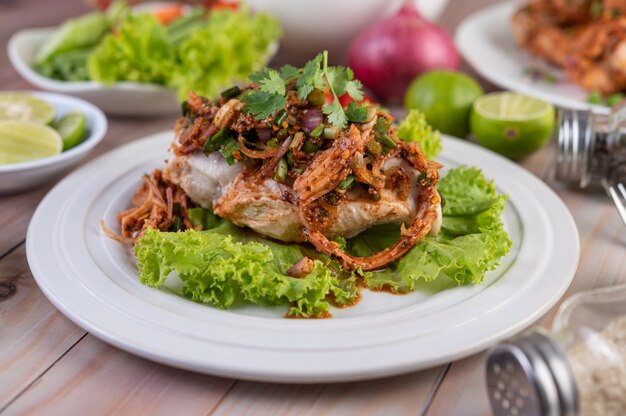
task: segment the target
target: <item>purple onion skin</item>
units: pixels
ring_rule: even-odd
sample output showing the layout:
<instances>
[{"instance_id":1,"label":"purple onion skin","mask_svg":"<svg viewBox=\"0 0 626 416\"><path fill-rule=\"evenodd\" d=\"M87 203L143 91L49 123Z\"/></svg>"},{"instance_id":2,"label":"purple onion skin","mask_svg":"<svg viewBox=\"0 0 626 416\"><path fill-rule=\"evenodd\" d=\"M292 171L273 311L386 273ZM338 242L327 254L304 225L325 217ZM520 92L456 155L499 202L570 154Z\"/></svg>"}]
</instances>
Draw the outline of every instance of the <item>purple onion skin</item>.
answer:
<instances>
[{"instance_id":1,"label":"purple onion skin","mask_svg":"<svg viewBox=\"0 0 626 416\"><path fill-rule=\"evenodd\" d=\"M305 111L303 118L303 130L307 133L309 133L315 129L319 124L323 122L323 114L321 108L310 108Z\"/></svg>"},{"instance_id":2,"label":"purple onion skin","mask_svg":"<svg viewBox=\"0 0 626 416\"><path fill-rule=\"evenodd\" d=\"M356 77L380 99L390 103L398 103L402 101L407 88L413 79L425 72L436 69L458 70L461 62L458 52L450 35L438 26L424 19L412 4L405 3L395 15L377 24L358 35L350 47L348 59Z\"/></svg>"}]
</instances>

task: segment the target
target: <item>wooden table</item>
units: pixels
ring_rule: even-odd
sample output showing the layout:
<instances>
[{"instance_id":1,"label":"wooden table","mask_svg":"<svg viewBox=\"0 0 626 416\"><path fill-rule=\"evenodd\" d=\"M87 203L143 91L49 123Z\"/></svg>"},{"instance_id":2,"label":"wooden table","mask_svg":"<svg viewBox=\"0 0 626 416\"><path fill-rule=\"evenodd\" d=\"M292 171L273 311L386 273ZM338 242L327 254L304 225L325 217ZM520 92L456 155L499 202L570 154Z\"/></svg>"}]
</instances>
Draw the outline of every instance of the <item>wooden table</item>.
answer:
<instances>
[{"instance_id":1,"label":"wooden table","mask_svg":"<svg viewBox=\"0 0 626 416\"><path fill-rule=\"evenodd\" d=\"M490 414L483 378L484 353L421 372L375 381L326 385L278 385L232 380L193 373L150 362L109 346L70 322L47 301L34 282L26 261L24 245L27 226L34 209L53 183L39 189L16 195L0 197L0 413L9 414L210 414L224 415L303 414L378 414L479 415ZM626 281L626 234L616 211L603 194L590 195L556 184L553 179L555 147L548 146L521 164L548 183L565 201L577 223L582 246L580 267L568 294L592 287L608 286ZM0 44L5 45L12 32L24 27L51 26L88 9L82 0L62 1L0 0ZM148 134L170 128L175 118L111 118L108 134L91 157ZM462 17L495 0L454 0L441 21L452 31ZM4 49L0 53L0 90L31 88L10 66ZM539 324L550 324L554 308Z\"/></svg>"}]
</instances>

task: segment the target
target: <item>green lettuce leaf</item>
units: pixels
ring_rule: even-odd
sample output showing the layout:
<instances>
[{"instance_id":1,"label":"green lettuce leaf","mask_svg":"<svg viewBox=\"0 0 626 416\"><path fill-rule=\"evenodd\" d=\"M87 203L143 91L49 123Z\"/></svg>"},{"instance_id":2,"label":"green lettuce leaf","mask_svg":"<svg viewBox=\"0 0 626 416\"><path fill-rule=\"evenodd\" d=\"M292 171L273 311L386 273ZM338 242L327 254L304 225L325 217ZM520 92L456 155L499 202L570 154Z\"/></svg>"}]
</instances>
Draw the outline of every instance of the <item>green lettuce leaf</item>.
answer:
<instances>
[{"instance_id":1,"label":"green lettuce leaf","mask_svg":"<svg viewBox=\"0 0 626 416\"><path fill-rule=\"evenodd\" d=\"M438 184L438 190L444 199L442 232L435 236L428 236L397 262L389 266L386 270L365 276L364 281L366 286L372 289L381 289L386 288L399 292L407 292L415 289L420 282L430 282L441 276L447 276L459 284L478 284L482 281L486 272L497 267L501 258L510 250L511 242L503 227L500 217L505 207L507 196L498 195L493 182L487 181L478 168L461 166L450 171ZM348 241L348 248L355 256L368 256L391 245L400 238L399 226L388 224L373 228Z\"/></svg>"},{"instance_id":2,"label":"green lettuce leaf","mask_svg":"<svg viewBox=\"0 0 626 416\"><path fill-rule=\"evenodd\" d=\"M427 159L432 160L438 155L442 148L440 135L438 131L433 129L427 122L423 113L417 110L410 110L407 116L398 126L397 133L398 137L408 143L413 142L418 142Z\"/></svg>"},{"instance_id":3,"label":"green lettuce leaf","mask_svg":"<svg viewBox=\"0 0 626 416\"><path fill-rule=\"evenodd\" d=\"M303 278L296 278L285 275L286 270L305 255L298 244L289 245L272 242L223 220L218 223L214 222L208 231L162 232L150 229L141 237L134 248L138 261L140 280L146 285L157 287L164 285L171 272L176 271L183 283L183 295L193 301L207 303L222 309L248 303L264 305L289 305L288 315L296 317L322 317L328 313L331 299L338 305L347 305L356 301L358 294L355 274L342 279L323 261L315 259L313 271Z\"/></svg>"},{"instance_id":4,"label":"green lettuce leaf","mask_svg":"<svg viewBox=\"0 0 626 416\"><path fill-rule=\"evenodd\" d=\"M221 90L233 84L246 82L248 75L263 68L268 61L270 49L282 34L277 19L262 13L251 15L246 7L237 12L227 11L215 11L210 14L204 26L195 30L182 42L177 50L177 64L173 71L169 85L177 89L179 98L185 100L190 89L201 96L216 97Z\"/></svg>"},{"instance_id":5,"label":"green lettuce leaf","mask_svg":"<svg viewBox=\"0 0 626 416\"><path fill-rule=\"evenodd\" d=\"M121 22L116 33L107 34L90 56L88 60L88 67L90 78L100 82L109 84L119 81L129 81L141 83L149 83L161 85L166 85L175 66L175 51L169 46L166 29L160 24L155 16L149 13L143 13L135 14L129 13Z\"/></svg>"}]
</instances>

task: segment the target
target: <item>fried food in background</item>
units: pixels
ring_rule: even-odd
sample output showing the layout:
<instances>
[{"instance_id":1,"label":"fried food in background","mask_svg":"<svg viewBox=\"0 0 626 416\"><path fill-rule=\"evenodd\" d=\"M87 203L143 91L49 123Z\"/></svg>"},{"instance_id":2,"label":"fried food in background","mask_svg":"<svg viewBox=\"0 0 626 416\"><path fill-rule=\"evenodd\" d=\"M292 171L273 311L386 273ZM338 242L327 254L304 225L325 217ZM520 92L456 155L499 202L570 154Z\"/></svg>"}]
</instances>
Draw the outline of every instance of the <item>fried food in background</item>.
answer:
<instances>
[{"instance_id":1,"label":"fried food in background","mask_svg":"<svg viewBox=\"0 0 626 416\"><path fill-rule=\"evenodd\" d=\"M517 11L512 18L512 31L519 45L556 66L564 69L572 81L589 91L597 91L605 95L611 94L626 90L626 3L622 0L534 0Z\"/></svg>"}]
</instances>

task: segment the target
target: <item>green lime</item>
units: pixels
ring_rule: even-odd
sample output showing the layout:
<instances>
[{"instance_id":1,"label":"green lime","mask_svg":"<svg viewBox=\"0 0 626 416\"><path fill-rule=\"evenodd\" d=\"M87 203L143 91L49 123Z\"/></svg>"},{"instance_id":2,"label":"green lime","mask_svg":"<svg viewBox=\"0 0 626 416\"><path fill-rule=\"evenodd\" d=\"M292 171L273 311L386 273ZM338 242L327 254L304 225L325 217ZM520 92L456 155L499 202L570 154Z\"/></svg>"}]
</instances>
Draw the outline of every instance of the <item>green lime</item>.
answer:
<instances>
[{"instance_id":1,"label":"green lime","mask_svg":"<svg viewBox=\"0 0 626 416\"><path fill-rule=\"evenodd\" d=\"M519 94L507 92L499 92L486 95L477 99L474 104L471 116L471 130L479 144L496 152L515 160L519 160L537 150L547 143L551 136L554 125L555 108L551 104L541 100Z\"/></svg>"},{"instance_id":2,"label":"green lime","mask_svg":"<svg viewBox=\"0 0 626 416\"><path fill-rule=\"evenodd\" d=\"M55 109L53 105L46 101L26 93L0 93L0 120L16 120L37 122L43 124L48 124L55 118Z\"/></svg>"},{"instance_id":3,"label":"green lime","mask_svg":"<svg viewBox=\"0 0 626 416\"><path fill-rule=\"evenodd\" d=\"M405 108L410 109L417 109L423 112L430 125L444 133L460 137L466 136L469 131L469 117L473 101L484 93L482 88L470 77L462 73L444 70L435 70L422 75L414 80L409 87L405 96Z\"/></svg>"},{"instance_id":4,"label":"green lime","mask_svg":"<svg viewBox=\"0 0 626 416\"><path fill-rule=\"evenodd\" d=\"M0 121L0 165L7 164L19 163L52 156L62 152L62 139L58 132L50 127L38 123L23 121Z\"/></svg>"},{"instance_id":5,"label":"green lime","mask_svg":"<svg viewBox=\"0 0 626 416\"><path fill-rule=\"evenodd\" d=\"M85 114L78 112L71 112L54 122L52 126L60 134L63 141L63 151L67 150L76 146L82 142L86 134L87 126Z\"/></svg>"}]
</instances>

